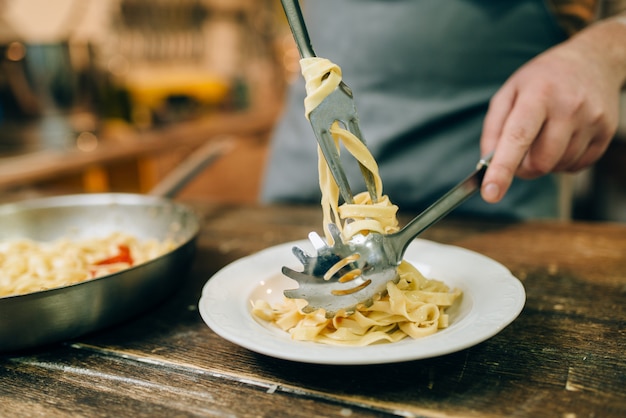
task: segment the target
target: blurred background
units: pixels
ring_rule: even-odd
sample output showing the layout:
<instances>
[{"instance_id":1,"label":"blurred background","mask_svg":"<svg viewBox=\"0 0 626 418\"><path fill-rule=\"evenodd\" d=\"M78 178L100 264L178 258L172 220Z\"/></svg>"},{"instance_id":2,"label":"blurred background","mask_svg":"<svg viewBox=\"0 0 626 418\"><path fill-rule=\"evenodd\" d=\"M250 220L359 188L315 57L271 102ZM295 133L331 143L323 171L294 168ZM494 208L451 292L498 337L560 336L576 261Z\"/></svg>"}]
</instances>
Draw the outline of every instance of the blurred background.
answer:
<instances>
[{"instance_id":1,"label":"blurred background","mask_svg":"<svg viewBox=\"0 0 626 418\"><path fill-rule=\"evenodd\" d=\"M208 140L227 136L234 138L233 149L201 174L182 191L181 198L203 197L219 202L256 203L270 133L283 104L284 91L288 83L299 75L298 56L278 0L0 0L0 202L50 194L85 192L147 192L190 153ZM594 219L626 221L626 114L622 110L622 126L607 156L593 168L574 176L562 176L562 218Z\"/></svg>"},{"instance_id":2,"label":"blurred background","mask_svg":"<svg viewBox=\"0 0 626 418\"><path fill-rule=\"evenodd\" d=\"M236 149L216 164L206 176L200 176L185 190L186 194L204 194L219 200L254 201L269 132L279 111L285 86L297 65L297 57L278 0L0 0L0 194L5 200L19 194L125 191L146 192L190 152L206 141L224 134L237 136Z\"/></svg>"}]
</instances>

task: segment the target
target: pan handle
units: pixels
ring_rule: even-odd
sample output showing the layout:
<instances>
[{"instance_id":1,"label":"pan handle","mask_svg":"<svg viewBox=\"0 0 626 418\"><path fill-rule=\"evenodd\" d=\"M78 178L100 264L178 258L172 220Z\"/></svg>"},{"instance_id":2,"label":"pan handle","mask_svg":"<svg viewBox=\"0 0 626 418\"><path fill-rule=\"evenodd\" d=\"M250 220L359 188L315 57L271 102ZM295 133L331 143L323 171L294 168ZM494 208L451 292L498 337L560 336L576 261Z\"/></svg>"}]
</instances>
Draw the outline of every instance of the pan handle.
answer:
<instances>
[{"instance_id":1,"label":"pan handle","mask_svg":"<svg viewBox=\"0 0 626 418\"><path fill-rule=\"evenodd\" d=\"M220 137L209 141L196 150L189 156L151 190L148 194L154 196L169 198L173 198L185 185L204 169L220 157L233 149L236 141L233 137Z\"/></svg>"}]
</instances>

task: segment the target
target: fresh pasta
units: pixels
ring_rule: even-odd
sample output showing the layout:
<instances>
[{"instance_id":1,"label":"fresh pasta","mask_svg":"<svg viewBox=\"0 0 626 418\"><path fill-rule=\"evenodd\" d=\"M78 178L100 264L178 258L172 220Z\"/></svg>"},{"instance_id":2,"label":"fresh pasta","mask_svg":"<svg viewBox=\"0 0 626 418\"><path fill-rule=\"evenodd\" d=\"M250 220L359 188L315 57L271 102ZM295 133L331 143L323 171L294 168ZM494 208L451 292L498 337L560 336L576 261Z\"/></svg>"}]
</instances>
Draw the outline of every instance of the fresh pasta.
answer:
<instances>
[{"instance_id":1,"label":"fresh pasta","mask_svg":"<svg viewBox=\"0 0 626 418\"><path fill-rule=\"evenodd\" d=\"M292 299L285 299L282 303L273 305L265 300L255 301L252 314L263 320L273 323L283 330L289 332L292 338L296 340L316 342L333 345L363 346L383 342L396 342L406 337L419 338L433 334L439 329L447 327L449 322L445 309L452 305L462 294L459 290L452 291L441 281L427 279L409 263L403 262L399 268L400 280L397 285L391 282L387 284L388 295L368 307L361 308L351 315L339 315L327 319L322 309L311 313L305 313L301 310L306 304L304 300Z\"/></svg>"},{"instance_id":2,"label":"fresh pasta","mask_svg":"<svg viewBox=\"0 0 626 418\"><path fill-rule=\"evenodd\" d=\"M151 260L171 250L175 246L171 241L141 240L132 235L119 232L115 232L104 237L75 240L67 238L60 239L52 242L39 242L28 239L16 239L0 241L0 297L18 295L65 286L114 273Z\"/></svg>"},{"instance_id":3,"label":"fresh pasta","mask_svg":"<svg viewBox=\"0 0 626 418\"><path fill-rule=\"evenodd\" d=\"M287 298L281 303L273 305L264 300L254 301L252 309L253 315L274 324L291 335L292 339L336 345L362 346L384 342L396 342L407 337L420 338L432 334L449 325L449 316L445 311L463 295L459 289L451 289L441 281L426 278L410 263L403 261L398 269L400 278L399 283L388 282L387 295L368 307L361 307L350 315L342 313L328 319L322 309L307 314L302 311L307 301ZM330 127L338 152L341 145L373 175L376 191L374 201L367 191L355 195L353 203L339 205L339 189L318 146L318 165L324 230L327 241L332 245L334 239L326 227L330 222L339 227L342 239L346 241L357 234L372 231L384 234L396 232L399 228L397 218L398 207L392 204L387 196L383 195L383 188L376 161L361 140L336 122ZM341 83L341 68L325 58L303 58L300 62L306 85L307 96L305 100L306 117L329 94Z\"/></svg>"}]
</instances>

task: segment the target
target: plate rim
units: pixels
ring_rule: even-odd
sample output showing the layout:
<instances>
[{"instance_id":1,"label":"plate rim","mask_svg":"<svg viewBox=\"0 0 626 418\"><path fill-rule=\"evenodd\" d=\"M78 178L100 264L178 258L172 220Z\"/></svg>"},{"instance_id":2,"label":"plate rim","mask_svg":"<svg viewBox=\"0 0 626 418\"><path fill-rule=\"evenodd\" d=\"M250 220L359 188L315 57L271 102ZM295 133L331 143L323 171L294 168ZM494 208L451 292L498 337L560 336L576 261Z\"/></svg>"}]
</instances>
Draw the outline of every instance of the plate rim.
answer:
<instances>
[{"instance_id":1,"label":"plate rim","mask_svg":"<svg viewBox=\"0 0 626 418\"><path fill-rule=\"evenodd\" d=\"M500 312L482 312L478 302L494 302L494 299L480 298L475 301L471 298L472 308L459 322L430 336L419 339L405 339L396 343L378 344L361 347L346 347L291 340L288 334L260 323L250 312L250 297L262 281L279 275L282 264L291 264L297 269L298 262L291 252L291 248L296 245L306 249L312 248L308 240L287 242L269 247L231 262L212 275L203 286L198 305L199 312L206 325L221 338L254 352L276 358L304 363L334 365L361 365L384 364L418 360L436 357L463 350L492 338L509 325L519 316L526 302L526 294L522 282L517 278L502 264L484 255L462 247L416 238L411 242L404 257L413 263L434 267L436 262L425 260L419 261L419 257L433 251L437 258L444 254L452 254L464 259L474 260L489 268L488 273L498 275L500 287L494 287L500 291L507 285L511 295L495 294L508 297L512 303L505 306L499 300L495 300ZM472 290L486 283L470 277L478 272L469 272L469 283L475 286L469 288L469 296L476 297ZM461 341L455 341L455 336L468 334L466 327L472 329L472 318L475 322L471 337ZM241 270L252 269L261 269L258 277L250 275L239 275ZM225 289L232 293L224 297L216 298L215 294ZM238 286L243 285L252 285L243 293ZM251 331L257 331L256 338L248 336ZM237 300L234 304L227 296L232 296Z\"/></svg>"}]
</instances>

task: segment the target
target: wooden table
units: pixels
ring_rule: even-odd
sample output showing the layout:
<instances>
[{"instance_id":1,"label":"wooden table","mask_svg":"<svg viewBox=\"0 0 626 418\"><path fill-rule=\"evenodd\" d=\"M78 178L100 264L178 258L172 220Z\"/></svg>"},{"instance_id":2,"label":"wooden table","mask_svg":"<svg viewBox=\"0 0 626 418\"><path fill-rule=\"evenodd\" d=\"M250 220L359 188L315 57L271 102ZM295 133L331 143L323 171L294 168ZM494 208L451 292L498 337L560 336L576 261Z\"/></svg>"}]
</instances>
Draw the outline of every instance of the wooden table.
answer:
<instances>
[{"instance_id":1,"label":"wooden table","mask_svg":"<svg viewBox=\"0 0 626 418\"><path fill-rule=\"evenodd\" d=\"M204 324L196 308L203 284L221 267L245 255L282 242L303 239L310 229L319 229L321 215L318 207L229 207L190 201L204 216L196 260L184 286L156 309L118 326L67 342L27 352L0 355L0 416L104 416L127 417L183 416L346 417L410 416L431 417L626 417L626 225L552 222L502 223L445 220L425 233L425 238L474 250L505 264L524 284L528 300L520 316L496 336L476 346L438 358L395 364L364 366L325 366L295 363L256 354L221 339Z\"/></svg>"}]
</instances>

